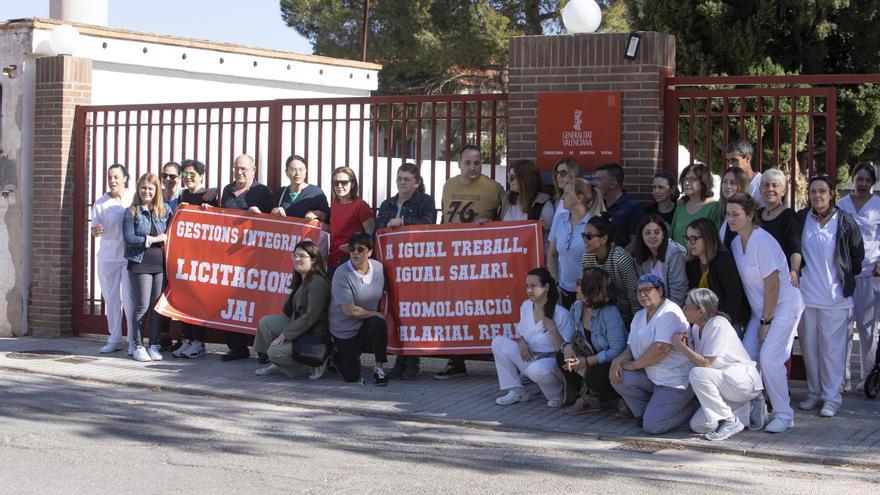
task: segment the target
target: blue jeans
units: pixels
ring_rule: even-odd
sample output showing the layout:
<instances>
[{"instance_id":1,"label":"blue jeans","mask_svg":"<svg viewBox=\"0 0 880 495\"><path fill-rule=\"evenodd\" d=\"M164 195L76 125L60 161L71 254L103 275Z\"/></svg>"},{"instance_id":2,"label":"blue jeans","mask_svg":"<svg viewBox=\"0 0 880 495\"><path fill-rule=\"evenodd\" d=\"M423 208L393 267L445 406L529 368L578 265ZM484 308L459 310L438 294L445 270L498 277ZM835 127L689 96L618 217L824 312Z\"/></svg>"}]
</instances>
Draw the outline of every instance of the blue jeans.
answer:
<instances>
[{"instance_id":1,"label":"blue jeans","mask_svg":"<svg viewBox=\"0 0 880 495\"><path fill-rule=\"evenodd\" d=\"M132 332L133 343L142 346L145 322L148 311L150 314L149 345L157 345L161 321L160 315L155 311L154 307L162 291L164 283L164 273L146 274L139 274L128 271L132 293L132 299L134 303L134 328Z\"/></svg>"}]
</instances>

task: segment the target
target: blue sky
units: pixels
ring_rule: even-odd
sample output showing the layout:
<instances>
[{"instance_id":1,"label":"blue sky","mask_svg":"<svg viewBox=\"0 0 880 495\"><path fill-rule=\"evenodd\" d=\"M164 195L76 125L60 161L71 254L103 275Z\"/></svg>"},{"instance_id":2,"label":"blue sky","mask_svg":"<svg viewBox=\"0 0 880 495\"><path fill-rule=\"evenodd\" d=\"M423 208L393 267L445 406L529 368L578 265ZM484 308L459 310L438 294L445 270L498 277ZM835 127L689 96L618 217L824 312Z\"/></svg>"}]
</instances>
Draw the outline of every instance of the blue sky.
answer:
<instances>
[{"instance_id":1,"label":"blue sky","mask_svg":"<svg viewBox=\"0 0 880 495\"><path fill-rule=\"evenodd\" d=\"M311 53L311 46L307 40L285 25L280 18L279 0L109 0L109 26L146 32L233 43L303 53ZM34 17L49 18L49 0L0 0L0 20Z\"/></svg>"}]
</instances>

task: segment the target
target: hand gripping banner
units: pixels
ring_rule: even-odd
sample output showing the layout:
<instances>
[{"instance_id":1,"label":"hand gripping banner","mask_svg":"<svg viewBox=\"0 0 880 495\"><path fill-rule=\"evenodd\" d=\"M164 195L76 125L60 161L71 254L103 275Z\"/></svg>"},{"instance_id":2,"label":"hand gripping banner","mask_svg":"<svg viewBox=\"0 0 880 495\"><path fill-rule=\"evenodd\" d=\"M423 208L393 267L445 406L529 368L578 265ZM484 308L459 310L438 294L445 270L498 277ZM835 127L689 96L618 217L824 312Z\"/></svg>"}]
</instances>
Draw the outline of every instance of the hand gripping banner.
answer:
<instances>
[{"instance_id":1,"label":"hand gripping banner","mask_svg":"<svg viewBox=\"0 0 880 495\"><path fill-rule=\"evenodd\" d=\"M156 306L158 312L173 319L223 330L254 334L261 316L280 313L288 295L292 278L294 245L305 239L311 239L322 247L321 251L326 256L329 236L319 226L310 224L303 219L256 214L219 208L202 209L189 205L182 205L177 208L167 232L168 239L165 246L167 287Z\"/></svg>"},{"instance_id":2,"label":"hand gripping banner","mask_svg":"<svg viewBox=\"0 0 880 495\"><path fill-rule=\"evenodd\" d=\"M378 230L376 257L384 266L388 296L387 309L389 328L388 351L393 354L412 355L463 355L490 354L492 337L499 335L515 336L521 303L526 299L525 278L530 270L543 265L543 245L542 230L539 222L495 222L484 224L414 226Z\"/></svg>"}]
</instances>

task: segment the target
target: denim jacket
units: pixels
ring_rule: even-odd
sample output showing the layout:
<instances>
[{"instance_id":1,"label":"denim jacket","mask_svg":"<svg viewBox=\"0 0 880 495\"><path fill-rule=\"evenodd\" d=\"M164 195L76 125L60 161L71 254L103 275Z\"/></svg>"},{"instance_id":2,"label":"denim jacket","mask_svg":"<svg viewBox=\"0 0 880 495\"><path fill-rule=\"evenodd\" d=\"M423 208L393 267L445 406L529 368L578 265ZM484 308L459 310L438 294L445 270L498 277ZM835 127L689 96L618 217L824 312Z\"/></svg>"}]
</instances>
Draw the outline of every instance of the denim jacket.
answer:
<instances>
[{"instance_id":1,"label":"denim jacket","mask_svg":"<svg viewBox=\"0 0 880 495\"><path fill-rule=\"evenodd\" d=\"M594 309L590 319L591 334L590 342L596 352L599 363L607 363L617 357L625 348L627 344L627 335L623 320L615 305L607 305L603 307ZM578 299L572 306L570 313L573 320L575 330L585 337L585 331L582 321L584 304Z\"/></svg>"},{"instance_id":2,"label":"denim jacket","mask_svg":"<svg viewBox=\"0 0 880 495\"><path fill-rule=\"evenodd\" d=\"M123 217L123 236L125 244L124 257L128 260L139 264L143 259L144 252L149 246L147 242L147 237L151 231L151 225L155 225L158 234L165 233L168 224L172 213L169 204L165 203L165 216L158 216L152 211L141 205L139 212L132 213L131 209L127 208Z\"/></svg>"},{"instance_id":3,"label":"denim jacket","mask_svg":"<svg viewBox=\"0 0 880 495\"><path fill-rule=\"evenodd\" d=\"M436 223L437 214L434 199L429 195L420 191L416 191L410 199L404 202L401 208L401 217L405 225L431 225ZM386 228L389 221L397 215L397 208L398 194L394 196L386 199L380 206L377 213L376 228Z\"/></svg>"}]
</instances>

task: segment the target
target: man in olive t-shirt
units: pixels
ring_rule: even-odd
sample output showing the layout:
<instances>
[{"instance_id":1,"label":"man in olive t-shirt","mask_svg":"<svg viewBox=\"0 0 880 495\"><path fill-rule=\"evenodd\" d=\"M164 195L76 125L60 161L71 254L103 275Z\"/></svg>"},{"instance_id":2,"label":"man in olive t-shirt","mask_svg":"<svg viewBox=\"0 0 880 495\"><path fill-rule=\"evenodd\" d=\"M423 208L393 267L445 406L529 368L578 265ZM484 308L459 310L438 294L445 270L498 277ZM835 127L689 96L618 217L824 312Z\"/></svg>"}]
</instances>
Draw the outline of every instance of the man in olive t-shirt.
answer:
<instances>
[{"instance_id":1,"label":"man in olive t-shirt","mask_svg":"<svg viewBox=\"0 0 880 495\"><path fill-rule=\"evenodd\" d=\"M460 174L448 180L444 185L442 195L442 224L469 223L481 223L498 220L504 188L501 184L482 174L482 163L480 150L476 146L468 145L461 149L459 161ZM433 376L438 379L447 379L465 375L466 371L464 357L452 357L444 370Z\"/></svg>"}]
</instances>

